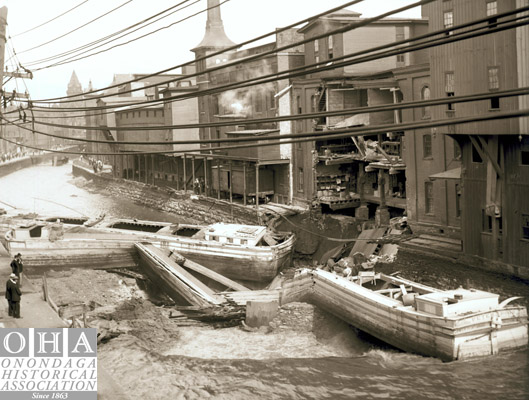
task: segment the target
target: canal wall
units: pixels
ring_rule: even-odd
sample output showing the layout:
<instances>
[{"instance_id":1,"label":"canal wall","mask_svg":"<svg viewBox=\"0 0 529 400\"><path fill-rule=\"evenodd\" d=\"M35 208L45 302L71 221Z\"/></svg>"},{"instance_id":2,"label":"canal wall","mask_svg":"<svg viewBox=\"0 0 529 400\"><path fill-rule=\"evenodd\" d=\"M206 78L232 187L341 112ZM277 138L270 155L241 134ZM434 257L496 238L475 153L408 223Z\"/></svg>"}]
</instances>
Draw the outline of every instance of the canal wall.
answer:
<instances>
[{"instance_id":1,"label":"canal wall","mask_svg":"<svg viewBox=\"0 0 529 400\"><path fill-rule=\"evenodd\" d=\"M271 224L279 231L293 231L296 235L296 252L318 259L324 252L341 244L329 238L335 238L340 239L357 237L363 225L351 217L339 215L324 215L313 210L304 210L300 208L272 205L260 206L258 215L255 205L244 205L202 196L195 195L191 192L178 191L172 188L151 185L140 182L115 178L106 173L94 173L91 168L76 161L72 167L73 176L81 176L91 181L100 190L111 196L126 198L138 204L157 210L175 215L182 219L182 223L208 224L219 222L228 222L244 224Z\"/></svg>"},{"instance_id":2,"label":"canal wall","mask_svg":"<svg viewBox=\"0 0 529 400\"><path fill-rule=\"evenodd\" d=\"M54 157L58 157L56 153L42 153L44 154L31 155L20 157L15 158L4 162L0 162L0 177L8 175L24 168L31 167L31 166L51 161Z\"/></svg>"}]
</instances>

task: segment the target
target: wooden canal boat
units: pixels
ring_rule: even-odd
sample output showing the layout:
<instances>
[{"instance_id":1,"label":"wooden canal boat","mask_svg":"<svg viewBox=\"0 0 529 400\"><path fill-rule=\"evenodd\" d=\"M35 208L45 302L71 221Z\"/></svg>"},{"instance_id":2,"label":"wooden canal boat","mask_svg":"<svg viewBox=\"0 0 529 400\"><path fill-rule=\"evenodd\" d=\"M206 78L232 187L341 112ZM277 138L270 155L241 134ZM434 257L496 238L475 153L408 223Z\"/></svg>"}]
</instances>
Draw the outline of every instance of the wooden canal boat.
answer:
<instances>
[{"instance_id":1,"label":"wooden canal boat","mask_svg":"<svg viewBox=\"0 0 529 400\"><path fill-rule=\"evenodd\" d=\"M383 274L365 273L349 279L320 270L302 272L298 279L305 279L305 275L312 276L313 284L308 295L310 301L354 326L402 350L439 358L449 361L496 354L501 351L524 347L528 345L528 326L527 311L525 307L511 304L516 298L511 298L499 303L499 295L473 289L439 290L400 278Z\"/></svg>"},{"instance_id":2,"label":"wooden canal boat","mask_svg":"<svg viewBox=\"0 0 529 400\"><path fill-rule=\"evenodd\" d=\"M136 254L134 244L138 242L150 242L160 247L174 251L229 278L243 281L270 282L281 269L290 265L295 238L292 233L275 233L263 226L218 223L206 226L120 219L122 220L102 221L92 226L76 225L32 220L15 226L6 233L3 239L3 243L10 254L22 253L27 266L49 265L53 266L68 265L90 265L96 262L103 266L118 265L121 261L129 263Z\"/></svg>"}]
</instances>

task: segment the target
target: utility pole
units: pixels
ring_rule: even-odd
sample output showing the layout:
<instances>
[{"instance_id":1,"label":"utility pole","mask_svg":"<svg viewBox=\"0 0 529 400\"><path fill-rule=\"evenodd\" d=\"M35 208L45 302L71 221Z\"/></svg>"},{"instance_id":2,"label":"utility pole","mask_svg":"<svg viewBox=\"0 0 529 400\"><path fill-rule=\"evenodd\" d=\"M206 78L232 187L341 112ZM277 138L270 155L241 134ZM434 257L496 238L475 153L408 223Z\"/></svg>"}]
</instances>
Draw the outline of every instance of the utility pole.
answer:
<instances>
[{"instance_id":1,"label":"utility pole","mask_svg":"<svg viewBox=\"0 0 529 400\"><path fill-rule=\"evenodd\" d=\"M5 54L5 44L7 40L6 36L7 16L7 7L4 6L0 8L0 89L3 89L3 85ZM3 140L0 140L2 143L0 146L1 151L5 153L5 145ZM3 129L3 124L0 124L0 137L3 137L4 134ZM0 103L0 116L2 113L2 106Z\"/></svg>"}]
</instances>

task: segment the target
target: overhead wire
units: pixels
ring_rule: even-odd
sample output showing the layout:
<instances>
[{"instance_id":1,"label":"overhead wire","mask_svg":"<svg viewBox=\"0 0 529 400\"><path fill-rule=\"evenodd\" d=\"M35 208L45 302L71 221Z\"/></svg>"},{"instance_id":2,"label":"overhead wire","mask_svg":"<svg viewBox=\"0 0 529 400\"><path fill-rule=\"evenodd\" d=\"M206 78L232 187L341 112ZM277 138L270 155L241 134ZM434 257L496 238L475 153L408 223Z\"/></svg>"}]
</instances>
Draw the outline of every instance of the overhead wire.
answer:
<instances>
[{"instance_id":1,"label":"overhead wire","mask_svg":"<svg viewBox=\"0 0 529 400\"><path fill-rule=\"evenodd\" d=\"M360 3L365 0L353 0L346 3L305 19L289 25L264 34L240 43L206 55L201 57L198 57L193 60L152 73L140 78L133 79L117 84L111 85L95 90L83 93L83 95L92 94L96 94L103 90L107 90L116 88L122 85L136 82L153 77L158 76L175 69L194 64L197 62L223 54L228 51L235 50L241 47L266 38L277 33L287 30L311 20L342 9L346 7ZM44 99L37 99L36 102L46 102L56 100L62 100L80 96L75 96L66 96ZM436 0L428 0L430 2ZM170 83L170 81L162 83Z\"/></svg>"},{"instance_id":2,"label":"overhead wire","mask_svg":"<svg viewBox=\"0 0 529 400\"><path fill-rule=\"evenodd\" d=\"M41 59L27 62L24 63L26 67L30 67L49 61L66 56L85 49L91 46L94 46L102 42L136 27L140 25L145 24L137 29L126 34L127 35L131 34L136 31L168 17L181 10L182 9L174 10L173 9L192 0L185 0L138 22L121 29L113 33L101 38L73 49L68 50L68 51ZM157 19L146 24L145 23L170 11L173 10L173 11ZM191 4L195 4L201 0L196 0ZM102 46L111 42L109 42L99 45ZM113 39L116 40L126 35ZM96 47L86 51L90 51L98 47Z\"/></svg>"},{"instance_id":3,"label":"overhead wire","mask_svg":"<svg viewBox=\"0 0 529 400\"><path fill-rule=\"evenodd\" d=\"M43 135L60 139L86 143L102 143L115 146L132 144L140 146L143 145L183 145L225 143L234 142L259 142L279 139L282 140L294 137L317 136L333 135L340 130L331 129L315 134L314 132L306 133L298 133L271 135L264 137L242 137L234 138L202 139L195 141L185 140L167 141L169 140L157 141L152 140L146 141L129 141L123 140L117 141L97 139L91 139L76 137L66 137L50 133L27 128L21 125L0 116L5 121L9 124ZM395 103L377 106L358 107L356 113L367 113L385 111L392 111L405 109L440 105L453 104L473 101L486 100L492 97L502 98L529 94L529 87L502 91L492 93L488 92L472 95L453 97L447 97L430 100L415 101L404 103ZM364 135L368 135L373 128L372 126L363 126L348 132L363 132ZM333 116L346 114L345 110L335 111L318 113L319 116ZM384 125L389 129L396 126L398 130L405 130L408 123L392 124ZM311 114L302 114L303 119L308 119ZM121 130L110 128L104 130ZM211 149L217 150L217 147Z\"/></svg>"},{"instance_id":4,"label":"overhead wire","mask_svg":"<svg viewBox=\"0 0 529 400\"><path fill-rule=\"evenodd\" d=\"M159 131L183 129L220 127L247 125L252 125L276 122L293 121L347 115L352 115L371 112L392 111L431 106L442 105L450 103L459 103L473 101L487 100L491 97L508 97L529 95L529 87L523 87L514 89L495 91L492 95L490 92L486 92L469 95L435 99L394 103L363 107L357 107L331 111L326 111L261 118L249 119L236 119L228 121L186 124L145 126L109 126L105 127L99 126L72 125L43 122L35 118L35 124L40 125L61 128L90 131L91 130L98 131L105 129L116 131ZM164 142L168 144L178 144L175 142ZM69 139L66 137L60 137L64 139ZM152 142L146 142L147 145Z\"/></svg>"},{"instance_id":5,"label":"overhead wire","mask_svg":"<svg viewBox=\"0 0 529 400\"><path fill-rule=\"evenodd\" d=\"M117 104L89 108L92 110L112 109L123 106L133 106L143 104L153 104L166 102L179 99L185 99L202 95L219 93L225 90L229 90L238 89L251 86L270 83L280 79L290 79L312 73L329 70L339 67L348 66L374 60L381 58L424 49L434 46L458 41L483 35L494 33L528 24L527 16L520 16L507 21L498 22L494 28L488 27L479 27L472 30L464 31L452 34L448 36L443 36L411 46L402 46L396 48L397 42L379 46L381 48L390 48L390 50L369 55L355 59L350 58L364 54L374 52L371 49L349 54L331 60L325 60L318 63L303 66L289 70L273 73L248 79L231 84L222 85L202 91L157 99L149 100L142 100L135 103ZM403 42L410 43L428 37L436 36L440 33L452 31L448 28L422 36L418 39L413 38L407 39ZM62 107L71 111L82 111L86 109L77 107ZM525 7L518 10L529 10L529 7ZM177 80L186 79L187 75L184 77L175 79ZM338 60L346 60L338 64ZM35 106L41 110L43 106ZM522 19L526 21L519 22Z\"/></svg>"},{"instance_id":6,"label":"overhead wire","mask_svg":"<svg viewBox=\"0 0 529 400\"><path fill-rule=\"evenodd\" d=\"M93 19L88 22L81 25L68 32L48 41L35 46L24 50L16 53L19 55L41 47L58 40L68 35L81 29L94 22L99 20L104 17L132 2L133 0L128 0L111 10Z\"/></svg>"},{"instance_id":7,"label":"overhead wire","mask_svg":"<svg viewBox=\"0 0 529 400\"><path fill-rule=\"evenodd\" d=\"M374 135L382 133L421 129L470 123L524 117L529 116L529 109L523 109L507 112L489 113L481 115L437 120L426 122L414 122L402 124L391 124L366 127L341 129L332 131L317 131L308 133L296 134L289 134L290 138L275 140L269 142L256 144L247 144L232 146L221 146L207 149L209 150L226 150L259 147L273 146L305 142L312 142L321 138L330 139L339 139L354 136L363 136ZM3 137L1 139L20 146L37 150L65 154L92 155L138 155L185 154L193 151L196 149L184 150L180 149L174 150L129 151L113 152L105 152L85 150L83 151L67 151L43 148L15 142ZM211 157L215 157L215 155L197 153L196 156ZM293 135L305 135L306 137L297 138ZM115 143L118 147L120 142ZM260 139L264 141L265 137Z\"/></svg>"},{"instance_id":8,"label":"overhead wire","mask_svg":"<svg viewBox=\"0 0 529 400\"><path fill-rule=\"evenodd\" d=\"M369 53L375 50L380 50L386 48L393 48L398 45L407 44L434 36L445 34L448 32L452 33L457 30L488 21L491 17L487 17L451 27L426 34L387 44L362 51L333 58L334 62L347 58L364 54ZM328 64L329 60L325 60L320 62L280 72L282 73L300 71L308 67L319 67L324 64ZM496 15L497 19L507 16L529 10L529 7L523 7L518 9ZM40 118L85 118L84 114L79 115L70 115L62 117L43 116ZM256 81L267 77L276 76L281 73L275 73L243 81L245 82ZM214 88L219 90L232 89L230 85L225 85ZM526 18L526 16L516 18L497 23L502 24L509 22L518 20L521 18ZM166 97L162 100L165 103L179 100L179 98L171 99ZM114 112L113 108L109 107L111 111L91 114L94 115L102 115ZM482 30L488 27L479 27L472 30L468 30L463 33L468 33L477 30ZM452 37L456 37L464 32L453 33ZM143 104L146 102L138 102L133 105ZM202 95L203 92L198 91L196 95ZM84 110L93 110L93 107L89 107ZM410 47L405 47L407 53ZM45 108L42 108L42 111L49 111ZM188 77L187 75L180 79L184 79ZM129 93L129 91L125 91L122 93ZM241 82L236 83L240 84Z\"/></svg>"},{"instance_id":9,"label":"overhead wire","mask_svg":"<svg viewBox=\"0 0 529 400\"><path fill-rule=\"evenodd\" d=\"M279 79L290 79L311 73L329 70L339 67L348 66L404 53L421 50L427 48L437 45L445 44L483 35L490 34L528 24L529 23L527 15L506 21L498 22L496 27L492 28L485 26L466 31L460 32L447 36L443 36L426 41L410 46L395 47L397 42L378 47L391 48L389 50L354 59L350 59L339 63L337 61L354 57L358 55L373 52L366 50L336 58L331 61L327 60L317 63L288 70L248 79L231 84L223 85L201 91L174 96L166 97L162 99L144 100L136 102L94 107L62 107L62 110L76 111L112 109L120 107L132 107L130 106L164 103L170 101L220 93L226 90L231 90L273 82ZM427 35L430 37L452 29L444 29ZM35 106L35 110L50 110L41 106ZM414 39L408 39L404 42L409 43L415 41ZM529 6L521 9L525 9L529 10ZM308 70L305 68L312 68Z\"/></svg>"},{"instance_id":10,"label":"overhead wire","mask_svg":"<svg viewBox=\"0 0 529 400\"><path fill-rule=\"evenodd\" d=\"M66 11L47 21L29 29L20 33L10 36L10 38L12 38L20 36L26 33L30 32L47 24L59 18L76 9L89 1L90 0L85 0L83 1L72 8Z\"/></svg>"}]
</instances>

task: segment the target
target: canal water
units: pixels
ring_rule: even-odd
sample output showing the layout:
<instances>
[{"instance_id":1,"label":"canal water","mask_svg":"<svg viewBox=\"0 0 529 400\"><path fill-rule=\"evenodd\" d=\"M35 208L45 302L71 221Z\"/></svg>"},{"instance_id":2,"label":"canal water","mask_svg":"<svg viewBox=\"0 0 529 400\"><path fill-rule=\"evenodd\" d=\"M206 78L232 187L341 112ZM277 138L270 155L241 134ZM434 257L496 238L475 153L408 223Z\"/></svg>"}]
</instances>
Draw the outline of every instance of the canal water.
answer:
<instances>
[{"instance_id":1,"label":"canal water","mask_svg":"<svg viewBox=\"0 0 529 400\"><path fill-rule=\"evenodd\" d=\"M253 360L250 353L245 359L208 359L166 355L162 356L152 354L147 357L138 350L139 357L130 372L131 381L145 380L144 388L157 384L143 397L148 399L165 398L274 399L460 399L529 399L529 352L525 350L470 361L445 363L435 359L404 353L359 336L351 340L334 342L335 353L344 356L320 358L293 358L290 350L287 357L268 360ZM103 213L111 216L179 222L173 216L150 210L122 199L108 197L94 190L85 178L74 178L71 174L71 165L56 167L42 165L22 170L0 179L0 201L30 212L73 216L82 215L93 217ZM491 291L505 292L505 288L500 280L488 284ZM117 350L108 354L105 362L118 362L122 354ZM130 387L124 370L121 376L115 372L123 386ZM134 357L135 347L129 346L129 357ZM169 374L174 378L164 380L159 374ZM5 210L11 210L8 206L0 204ZM133 392L130 398L136 398Z\"/></svg>"}]
</instances>

